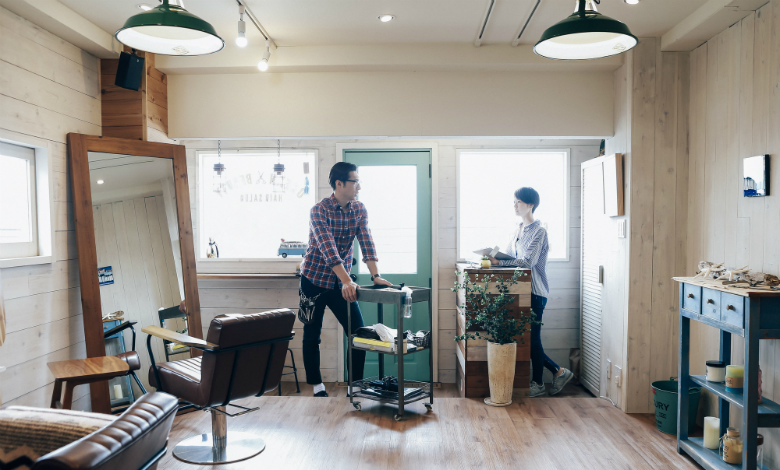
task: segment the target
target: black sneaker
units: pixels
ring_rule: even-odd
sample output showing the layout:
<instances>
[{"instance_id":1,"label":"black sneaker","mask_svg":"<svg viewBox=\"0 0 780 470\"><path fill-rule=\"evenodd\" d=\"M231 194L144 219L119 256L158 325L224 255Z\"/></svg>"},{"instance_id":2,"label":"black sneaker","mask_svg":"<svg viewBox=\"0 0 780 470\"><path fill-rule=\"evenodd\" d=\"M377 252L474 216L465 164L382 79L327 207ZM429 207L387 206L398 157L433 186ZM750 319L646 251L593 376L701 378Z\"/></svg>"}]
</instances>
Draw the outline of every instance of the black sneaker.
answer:
<instances>
[{"instance_id":1,"label":"black sneaker","mask_svg":"<svg viewBox=\"0 0 780 470\"><path fill-rule=\"evenodd\" d=\"M328 397L328 395L326 391L324 390L319 392L318 392L314 394L314 397Z\"/></svg>"}]
</instances>

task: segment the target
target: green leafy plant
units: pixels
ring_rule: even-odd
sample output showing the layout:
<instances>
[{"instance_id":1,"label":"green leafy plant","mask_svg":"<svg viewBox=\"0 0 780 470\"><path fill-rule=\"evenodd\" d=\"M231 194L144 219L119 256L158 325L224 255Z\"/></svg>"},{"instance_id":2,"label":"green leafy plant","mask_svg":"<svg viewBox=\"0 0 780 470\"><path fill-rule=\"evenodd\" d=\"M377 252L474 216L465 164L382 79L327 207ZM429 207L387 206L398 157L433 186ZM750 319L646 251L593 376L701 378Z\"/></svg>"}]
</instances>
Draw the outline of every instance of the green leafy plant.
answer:
<instances>
[{"instance_id":1,"label":"green leafy plant","mask_svg":"<svg viewBox=\"0 0 780 470\"><path fill-rule=\"evenodd\" d=\"M465 303L458 306L459 311L465 315L467 332L455 337L455 341L462 341L468 339L483 339L503 345L516 342L516 336L521 336L530 329L531 324L541 324L535 320L535 315L530 309L520 312L520 318L512 317L511 303L515 301L515 297L509 293L510 287L518 283L520 277L529 275L526 271L516 270L511 278L497 277L493 274L473 275L456 271L457 280L451 291L456 292L463 291L465 298ZM479 329L474 331L467 331L473 328Z\"/></svg>"}]
</instances>

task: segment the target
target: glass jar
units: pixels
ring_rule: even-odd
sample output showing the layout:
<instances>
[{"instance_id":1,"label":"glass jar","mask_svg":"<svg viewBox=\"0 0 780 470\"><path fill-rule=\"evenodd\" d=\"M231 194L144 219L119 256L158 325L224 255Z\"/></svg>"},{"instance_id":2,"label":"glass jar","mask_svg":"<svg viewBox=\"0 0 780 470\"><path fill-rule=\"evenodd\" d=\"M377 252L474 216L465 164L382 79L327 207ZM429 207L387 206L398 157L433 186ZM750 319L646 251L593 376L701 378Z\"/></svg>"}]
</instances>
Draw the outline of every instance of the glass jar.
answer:
<instances>
[{"instance_id":1,"label":"glass jar","mask_svg":"<svg viewBox=\"0 0 780 470\"><path fill-rule=\"evenodd\" d=\"M709 382L716 382L721 383L725 381L726 370L726 366L725 362L717 360L707 360L706 363L706 380Z\"/></svg>"},{"instance_id":2,"label":"glass jar","mask_svg":"<svg viewBox=\"0 0 780 470\"><path fill-rule=\"evenodd\" d=\"M729 427L721 440L721 448L722 458L726 463L735 464L740 464L742 460L743 443L739 431L732 427Z\"/></svg>"},{"instance_id":3,"label":"glass jar","mask_svg":"<svg viewBox=\"0 0 780 470\"><path fill-rule=\"evenodd\" d=\"M757 470L764 470L763 463L763 443L764 439L762 434L757 434L756 450L757 454L756 462L757 464Z\"/></svg>"}]
</instances>

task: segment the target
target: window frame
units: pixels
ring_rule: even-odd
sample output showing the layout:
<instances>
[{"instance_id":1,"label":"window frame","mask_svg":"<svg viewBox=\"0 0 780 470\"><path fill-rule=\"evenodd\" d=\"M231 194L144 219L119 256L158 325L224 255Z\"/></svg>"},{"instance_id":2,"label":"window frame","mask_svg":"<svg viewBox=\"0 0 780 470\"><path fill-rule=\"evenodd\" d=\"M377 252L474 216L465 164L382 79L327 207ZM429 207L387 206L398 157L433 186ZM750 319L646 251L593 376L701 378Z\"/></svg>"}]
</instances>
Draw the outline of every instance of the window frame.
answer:
<instances>
[{"instance_id":1,"label":"window frame","mask_svg":"<svg viewBox=\"0 0 780 470\"><path fill-rule=\"evenodd\" d=\"M34 177L35 183L34 200L35 214L33 218L36 236L37 254L26 256L18 256L6 258L0 258L0 268L6 268L54 263L55 257L55 221L53 191L55 179L53 165L50 156L52 146L57 144L38 138L20 135L9 131L0 131L0 142L9 145L32 149L34 153ZM62 179L68 178L63 172Z\"/></svg>"},{"instance_id":2,"label":"window frame","mask_svg":"<svg viewBox=\"0 0 780 470\"><path fill-rule=\"evenodd\" d=\"M461 196L461 159L463 153L505 153L509 152L524 153L564 153L564 159L564 212L563 216L564 228L565 258L548 258L548 264L565 263L571 261L571 222L570 218L571 206L571 187L570 183L571 163L571 148L565 147L502 147L460 147L456 149L455 175L456 195L455 217L456 223L455 257L458 263L467 262L466 258L460 257L461 226L460 222Z\"/></svg>"},{"instance_id":3,"label":"window frame","mask_svg":"<svg viewBox=\"0 0 780 470\"><path fill-rule=\"evenodd\" d=\"M202 258L197 248L201 246L203 208L202 203L206 185L201 184L201 155L213 155L217 153L217 148L194 149L195 185L195 196L197 212L193 216L194 243L196 248L196 268L198 273L209 274L225 274L264 273L268 274L294 272L296 265L300 262L300 258L291 257L283 258ZM281 153L313 153L310 188L314 193L314 204L320 201L318 182L319 182L319 149L312 147L281 147ZM251 154L266 154L275 156L277 152L277 147L241 147L222 148L222 155ZM284 164L284 156L281 160Z\"/></svg>"}]
</instances>

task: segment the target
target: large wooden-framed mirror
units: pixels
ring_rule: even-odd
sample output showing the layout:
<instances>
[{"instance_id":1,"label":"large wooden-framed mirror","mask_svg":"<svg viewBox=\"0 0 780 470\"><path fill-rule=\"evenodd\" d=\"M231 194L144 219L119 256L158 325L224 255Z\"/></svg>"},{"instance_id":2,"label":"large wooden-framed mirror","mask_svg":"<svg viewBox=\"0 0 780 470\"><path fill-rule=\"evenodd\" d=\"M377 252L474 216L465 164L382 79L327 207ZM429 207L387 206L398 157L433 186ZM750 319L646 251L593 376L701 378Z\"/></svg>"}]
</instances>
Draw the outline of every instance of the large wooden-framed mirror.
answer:
<instances>
[{"instance_id":1,"label":"large wooden-framed mirror","mask_svg":"<svg viewBox=\"0 0 780 470\"><path fill-rule=\"evenodd\" d=\"M176 306L184 298L187 308L187 335L202 338L185 150L184 146L125 139L68 133L68 144L86 349L88 357L110 355L116 351L107 350L103 335L103 321L106 315L119 311L124 311L123 320L136 321L138 337L136 347L143 364L138 376L145 383L150 362L140 327L158 324L158 309ZM110 412L112 395L106 382L90 385L92 411ZM164 359L163 345L154 345L161 350L155 352L155 360ZM131 347L126 337L126 349Z\"/></svg>"}]
</instances>

